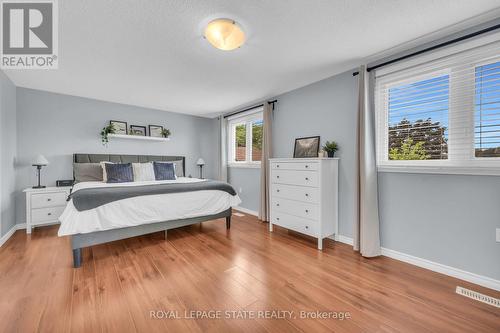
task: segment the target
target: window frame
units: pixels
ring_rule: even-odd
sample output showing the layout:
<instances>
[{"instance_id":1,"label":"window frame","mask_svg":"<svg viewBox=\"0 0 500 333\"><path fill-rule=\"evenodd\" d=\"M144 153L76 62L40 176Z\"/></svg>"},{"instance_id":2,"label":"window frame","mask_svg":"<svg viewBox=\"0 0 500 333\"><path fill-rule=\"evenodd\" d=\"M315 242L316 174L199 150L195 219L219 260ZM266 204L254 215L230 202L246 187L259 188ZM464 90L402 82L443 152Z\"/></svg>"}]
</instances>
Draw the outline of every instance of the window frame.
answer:
<instances>
[{"instance_id":1,"label":"window frame","mask_svg":"<svg viewBox=\"0 0 500 333\"><path fill-rule=\"evenodd\" d=\"M252 161L252 152L253 148L252 141L253 133L252 128L252 124L258 120L263 121L263 108L259 108L254 111L233 117L230 117L227 122L227 129L228 133L227 137L228 157L228 167L243 168L260 168L261 164L261 161ZM242 124L246 124L246 138L245 161L235 161L236 151L235 127Z\"/></svg>"},{"instance_id":2,"label":"window frame","mask_svg":"<svg viewBox=\"0 0 500 333\"><path fill-rule=\"evenodd\" d=\"M475 75L466 81L457 81L454 75L454 70L465 69L459 65L437 66L433 62L438 57L430 58L426 56L419 64L411 60L404 69L400 63L392 69L385 68L381 72L377 71L377 77L375 81L375 103L376 159L378 171L383 172L427 173L446 174L495 175L500 175L500 157L475 157L474 122L476 112ZM388 131L389 123L388 92L390 88L408 83L416 82L446 74L449 75L448 140L448 159L442 160L389 160L388 155L389 135ZM500 61L500 56L492 55L489 43L485 48L484 54L479 55L468 63L465 68L475 73L477 67ZM466 122L467 129L465 135L457 135L457 129L453 129L453 121L458 113L470 106L470 118ZM472 85L472 98L458 93L457 84L464 85ZM439 53L440 57L448 56L452 59L461 56L451 47L447 54ZM464 147L470 146L470 151L462 149L462 153L459 153L460 144ZM466 51L464 45L460 45L461 51ZM473 41L477 46L478 40Z\"/></svg>"}]
</instances>

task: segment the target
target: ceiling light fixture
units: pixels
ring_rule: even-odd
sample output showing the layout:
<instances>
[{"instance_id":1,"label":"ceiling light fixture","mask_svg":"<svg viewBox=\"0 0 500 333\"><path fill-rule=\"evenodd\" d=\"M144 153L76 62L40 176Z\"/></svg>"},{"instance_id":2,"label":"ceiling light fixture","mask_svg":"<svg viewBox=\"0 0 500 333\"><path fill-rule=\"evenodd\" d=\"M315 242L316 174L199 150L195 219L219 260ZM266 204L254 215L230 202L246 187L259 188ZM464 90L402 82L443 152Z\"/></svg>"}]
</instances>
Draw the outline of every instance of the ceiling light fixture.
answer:
<instances>
[{"instance_id":1,"label":"ceiling light fixture","mask_svg":"<svg viewBox=\"0 0 500 333\"><path fill-rule=\"evenodd\" d=\"M240 27L234 20L221 18L220 19L216 19L210 22L205 29L204 37L215 47L221 50L227 51L236 49L240 47L245 41L245 35L243 31Z\"/></svg>"}]
</instances>

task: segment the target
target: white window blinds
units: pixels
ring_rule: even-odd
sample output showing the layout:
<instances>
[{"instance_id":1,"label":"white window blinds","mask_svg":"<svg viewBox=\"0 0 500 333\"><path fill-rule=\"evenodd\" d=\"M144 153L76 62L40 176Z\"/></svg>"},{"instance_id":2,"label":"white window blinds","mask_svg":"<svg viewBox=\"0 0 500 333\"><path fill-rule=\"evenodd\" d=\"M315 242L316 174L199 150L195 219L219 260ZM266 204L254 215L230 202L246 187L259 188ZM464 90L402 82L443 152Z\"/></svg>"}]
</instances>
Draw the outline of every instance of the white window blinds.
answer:
<instances>
[{"instance_id":1,"label":"white window blinds","mask_svg":"<svg viewBox=\"0 0 500 333\"><path fill-rule=\"evenodd\" d=\"M474 120L475 126L475 157L500 157L500 61L488 63L475 68L475 116Z\"/></svg>"},{"instance_id":2,"label":"white window blinds","mask_svg":"<svg viewBox=\"0 0 500 333\"><path fill-rule=\"evenodd\" d=\"M451 171L451 173L470 173L462 171L478 170L482 173L500 174L500 34L487 37L482 43L476 39L469 47L465 44L393 66L377 70L375 77L375 100L377 124L377 161L380 169L402 167L413 169Z\"/></svg>"}]
</instances>

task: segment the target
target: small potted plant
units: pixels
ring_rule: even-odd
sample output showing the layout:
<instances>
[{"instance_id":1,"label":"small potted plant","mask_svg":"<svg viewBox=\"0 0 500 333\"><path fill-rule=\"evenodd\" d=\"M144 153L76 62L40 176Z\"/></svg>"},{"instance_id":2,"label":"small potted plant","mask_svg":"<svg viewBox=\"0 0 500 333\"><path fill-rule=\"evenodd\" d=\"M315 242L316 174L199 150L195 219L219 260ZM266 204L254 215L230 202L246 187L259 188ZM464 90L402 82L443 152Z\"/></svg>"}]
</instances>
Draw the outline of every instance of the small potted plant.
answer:
<instances>
[{"instance_id":1,"label":"small potted plant","mask_svg":"<svg viewBox=\"0 0 500 333\"><path fill-rule=\"evenodd\" d=\"M108 135L110 134L114 134L116 131L116 130L113 124L109 124L109 125L104 127L101 132L101 136L102 144L106 146L109 141Z\"/></svg>"},{"instance_id":2,"label":"small potted plant","mask_svg":"<svg viewBox=\"0 0 500 333\"><path fill-rule=\"evenodd\" d=\"M326 142L323 147L323 150L327 152L329 158L330 157L334 157L335 153L338 149L338 146L336 142L334 141L326 141Z\"/></svg>"},{"instance_id":3,"label":"small potted plant","mask_svg":"<svg viewBox=\"0 0 500 333\"><path fill-rule=\"evenodd\" d=\"M166 128L162 129L161 134L164 138L168 138L171 134L171 131L168 129L164 129Z\"/></svg>"}]
</instances>

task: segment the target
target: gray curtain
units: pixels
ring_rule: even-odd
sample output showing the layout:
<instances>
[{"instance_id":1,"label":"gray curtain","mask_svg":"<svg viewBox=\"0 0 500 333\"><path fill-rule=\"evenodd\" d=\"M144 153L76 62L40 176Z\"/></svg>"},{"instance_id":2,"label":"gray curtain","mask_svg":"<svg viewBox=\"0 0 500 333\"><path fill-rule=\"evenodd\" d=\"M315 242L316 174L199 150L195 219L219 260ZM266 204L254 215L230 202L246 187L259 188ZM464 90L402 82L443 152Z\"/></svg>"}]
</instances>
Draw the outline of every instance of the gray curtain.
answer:
<instances>
[{"instance_id":1,"label":"gray curtain","mask_svg":"<svg viewBox=\"0 0 500 333\"><path fill-rule=\"evenodd\" d=\"M262 150L261 170L260 177L260 201L258 218L263 221L269 221L270 217L269 203L270 195L270 179L269 160L272 156L272 106L268 103L264 101L263 112L263 127Z\"/></svg>"},{"instance_id":2,"label":"gray curtain","mask_svg":"<svg viewBox=\"0 0 500 333\"><path fill-rule=\"evenodd\" d=\"M221 115L218 119L218 180L222 181L227 182L227 139L226 135L227 129L227 122L225 118Z\"/></svg>"},{"instance_id":3,"label":"gray curtain","mask_svg":"<svg viewBox=\"0 0 500 333\"><path fill-rule=\"evenodd\" d=\"M373 96L374 79L373 75L368 75L366 71L366 66L362 65L359 70L358 119L357 126L357 202L355 215L354 236L353 244L354 250L358 251L365 257L374 257L381 255L379 229L378 188L375 147L375 124Z\"/></svg>"}]
</instances>

